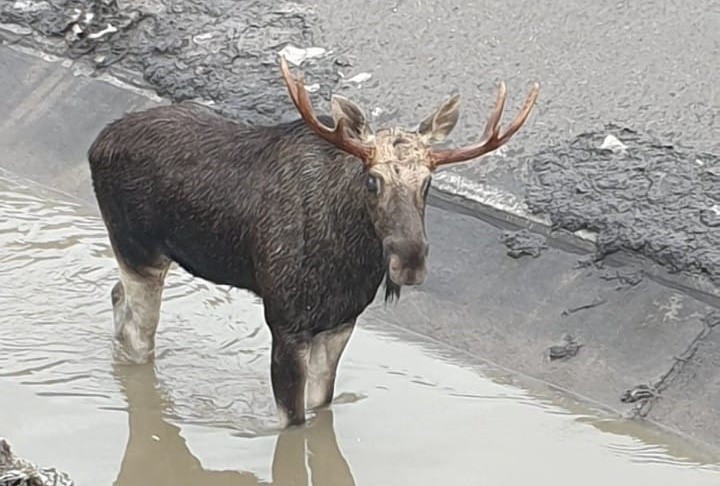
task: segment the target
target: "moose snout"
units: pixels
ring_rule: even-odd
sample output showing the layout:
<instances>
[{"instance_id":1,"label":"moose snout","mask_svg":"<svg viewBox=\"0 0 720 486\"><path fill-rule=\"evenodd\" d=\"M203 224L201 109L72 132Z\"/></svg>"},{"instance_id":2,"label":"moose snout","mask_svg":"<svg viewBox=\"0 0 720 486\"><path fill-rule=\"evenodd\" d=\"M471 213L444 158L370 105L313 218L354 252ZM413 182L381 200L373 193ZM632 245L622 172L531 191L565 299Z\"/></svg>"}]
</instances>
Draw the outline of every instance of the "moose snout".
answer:
<instances>
[{"instance_id":1,"label":"moose snout","mask_svg":"<svg viewBox=\"0 0 720 486\"><path fill-rule=\"evenodd\" d=\"M390 237L385 239L384 244L384 252L386 256L388 276L396 285L419 285L424 282L426 275L426 260L429 250L429 246L425 240L398 239Z\"/></svg>"}]
</instances>

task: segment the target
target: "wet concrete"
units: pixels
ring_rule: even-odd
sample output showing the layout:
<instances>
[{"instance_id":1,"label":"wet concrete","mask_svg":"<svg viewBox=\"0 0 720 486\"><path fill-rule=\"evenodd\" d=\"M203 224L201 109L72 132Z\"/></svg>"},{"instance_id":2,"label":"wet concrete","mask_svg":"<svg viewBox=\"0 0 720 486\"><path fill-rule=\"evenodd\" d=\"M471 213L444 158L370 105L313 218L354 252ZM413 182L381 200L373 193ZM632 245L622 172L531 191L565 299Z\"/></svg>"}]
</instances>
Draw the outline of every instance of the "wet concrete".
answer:
<instances>
[{"instance_id":1,"label":"wet concrete","mask_svg":"<svg viewBox=\"0 0 720 486\"><path fill-rule=\"evenodd\" d=\"M137 110L156 104L161 100L125 88L79 75L76 66L58 59L50 62L36 56L4 48L0 52L0 83L11 95L0 98L0 142L4 155L3 167L48 185L57 187L75 196L90 200L93 196L86 156L88 148L102 125L128 111ZM32 146L28 145L27 140L32 140Z\"/></svg>"},{"instance_id":2,"label":"wet concrete","mask_svg":"<svg viewBox=\"0 0 720 486\"><path fill-rule=\"evenodd\" d=\"M378 319L388 313L379 304L363 319L342 361L335 406L317 413L307 426L276 433L268 375L269 334L262 321L262 307L247 292L211 285L176 268L169 275L157 344L160 351L154 364L142 366L113 366L111 358L111 314L108 293L117 275L102 222L92 208L5 172L0 175L0 286L3 304L0 308L0 430L14 443L17 454L69 471L78 484L258 485L263 484L534 484L575 485L580 477L585 485L638 483L712 485L720 481L720 456L651 427L591 408L534 380L506 372L445 346ZM433 208L431 226L454 216ZM410 297L410 307L418 307L418 300Z\"/></svg>"}]
</instances>

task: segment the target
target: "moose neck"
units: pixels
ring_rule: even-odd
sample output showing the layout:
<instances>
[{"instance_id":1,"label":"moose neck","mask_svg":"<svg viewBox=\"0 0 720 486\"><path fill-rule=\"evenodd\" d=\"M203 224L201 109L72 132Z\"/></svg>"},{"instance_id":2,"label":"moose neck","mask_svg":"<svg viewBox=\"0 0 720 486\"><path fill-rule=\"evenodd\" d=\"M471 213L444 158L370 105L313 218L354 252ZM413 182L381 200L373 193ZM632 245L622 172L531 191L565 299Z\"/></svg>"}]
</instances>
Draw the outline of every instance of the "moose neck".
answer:
<instances>
[{"instance_id":1,"label":"moose neck","mask_svg":"<svg viewBox=\"0 0 720 486\"><path fill-rule=\"evenodd\" d=\"M286 125L283 131L292 133L291 137L297 142L293 164L297 164L294 171L298 179L297 199L303 206L306 220L305 231L312 231L316 238L319 234L325 245L335 247L338 255L335 262L345 268L335 268L346 276L343 284L348 286L347 292L356 292L372 299L385 278L385 301L396 299L400 296L400 287L386 277L387 265L384 258L382 241L378 236L370 216L367 204L366 170L359 159L343 152L324 140L320 139L308 129L300 119ZM279 147L267 147L271 152ZM284 136L277 142L283 145Z\"/></svg>"}]
</instances>

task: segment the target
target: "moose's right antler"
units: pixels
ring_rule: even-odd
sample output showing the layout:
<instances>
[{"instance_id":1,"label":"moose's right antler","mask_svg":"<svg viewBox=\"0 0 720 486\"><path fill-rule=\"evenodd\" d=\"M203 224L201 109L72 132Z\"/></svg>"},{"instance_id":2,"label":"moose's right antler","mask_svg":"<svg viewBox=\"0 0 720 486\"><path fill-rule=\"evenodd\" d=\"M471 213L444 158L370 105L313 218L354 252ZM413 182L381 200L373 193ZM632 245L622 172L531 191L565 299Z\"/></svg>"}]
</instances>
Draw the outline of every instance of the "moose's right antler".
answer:
<instances>
[{"instance_id":1,"label":"moose's right antler","mask_svg":"<svg viewBox=\"0 0 720 486\"><path fill-rule=\"evenodd\" d=\"M365 162L370 159L374 149L372 145L364 143L347 135L345 128L345 118L340 118L337 122L335 128L331 129L322 124L315 115L302 79L302 77L293 79L284 56L280 55L280 62L282 75L293 102L301 116L309 127L319 136L344 151L360 158Z\"/></svg>"}]
</instances>

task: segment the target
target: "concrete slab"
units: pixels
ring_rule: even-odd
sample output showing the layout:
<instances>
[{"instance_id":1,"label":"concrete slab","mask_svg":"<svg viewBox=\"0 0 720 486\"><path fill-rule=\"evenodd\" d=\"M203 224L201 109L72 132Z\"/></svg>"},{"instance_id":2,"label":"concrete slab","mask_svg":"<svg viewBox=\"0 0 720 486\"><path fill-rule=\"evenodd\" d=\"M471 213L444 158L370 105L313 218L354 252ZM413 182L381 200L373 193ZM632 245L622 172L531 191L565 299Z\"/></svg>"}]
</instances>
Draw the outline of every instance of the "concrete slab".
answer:
<instances>
[{"instance_id":1,"label":"concrete slab","mask_svg":"<svg viewBox=\"0 0 720 486\"><path fill-rule=\"evenodd\" d=\"M3 149L4 168L85 199L92 199L92 193L86 156L87 150L102 126L125 113L158 103L158 99L106 82L75 73L71 62L58 60L50 62L38 53L31 55L7 48L0 48L0 85L4 86L6 96L0 97L0 145Z\"/></svg>"},{"instance_id":2,"label":"concrete slab","mask_svg":"<svg viewBox=\"0 0 720 486\"><path fill-rule=\"evenodd\" d=\"M657 401L649 411L648 416L655 420L662 422L674 427L680 426L689 433L704 440L716 443L720 434L720 423L715 415L720 398L720 332L715 328L709 330L708 335L696 343L683 358L687 359L678 370L677 374L670 377L670 382L661 399Z\"/></svg>"},{"instance_id":3,"label":"concrete slab","mask_svg":"<svg viewBox=\"0 0 720 486\"><path fill-rule=\"evenodd\" d=\"M674 357L683 353L689 344L703 329L702 318L712 310L711 306L646 278L636 285L620 288L614 275L642 270L633 266L619 266L602 269L577 267L582 255L553 246L538 257L511 258L500 240L505 228L494 226L478 218L435 207L428 212L427 223L431 243L430 274L422 289L406 291L399 306L388 313L378 313L376 318L387 320L450 344L474 356L481 356L501 365L545 380L629 413L633 406L621 403L620 398L625 390L658 379L674 364ZM568 332L583 345L575 357L567 361L549 361L548 350ZM592 307L572 311L587 305Z\"/></svg>"}]
</instances>

